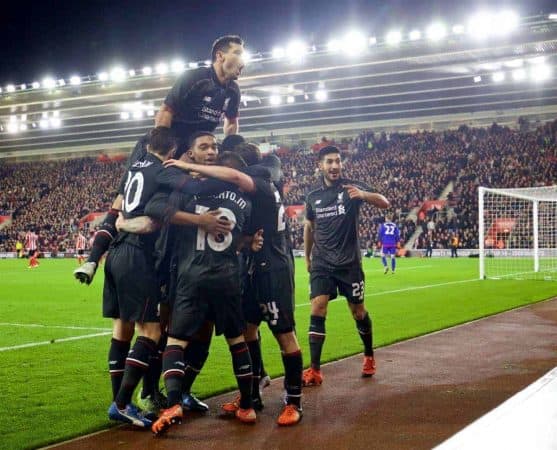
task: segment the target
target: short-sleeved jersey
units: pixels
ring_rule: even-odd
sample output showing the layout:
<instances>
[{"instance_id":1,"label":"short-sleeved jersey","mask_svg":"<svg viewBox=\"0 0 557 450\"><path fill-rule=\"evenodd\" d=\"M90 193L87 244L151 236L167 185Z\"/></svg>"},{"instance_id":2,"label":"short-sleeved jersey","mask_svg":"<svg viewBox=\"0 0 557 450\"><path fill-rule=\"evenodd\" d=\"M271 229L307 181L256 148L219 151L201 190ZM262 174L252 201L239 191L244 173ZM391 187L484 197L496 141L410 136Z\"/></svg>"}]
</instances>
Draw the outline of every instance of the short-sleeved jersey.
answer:
<instances>
[{"instance_id":1,"label":"short-sleeved jersey","mask_svg":"<svg viewBox=\"0 0 557 450\"><path fill-rule=\"evenodd\" d=\"M285 209L279 192L272 182L268 171L261 166L250 166L243 171L251 176L256 186L256 192L250 197L253 205L251 221L247 235L253 235L258 229L263 229L263 246L261 250L253 254L253 265L255 272L261 272L273 270L283 270L291 265L290 248L286 226Z\"/></svg>"},{"instance_id":2,"label":"short-sleeved jersey","mask_svg":"<svg viewBox=\"0 0 557 450\"><path fill-rule=\"evenodd\" d=\"M122 211L124 218L128 219L145 215L145 208L151 198L158 192L162 190L172 191L180 188L187 182L189 177L183 172L177 169L169 170L164 167L161 160L151 153L146 153L144 157L134 162L130 167L126 175L126 181L124 185ZM123 232L118 235L116 242L125 241L134 245L143 247L152 248L157 235L156 233L141 235Z\"/></svg>"},{"instance_id":3,"label":"short-sleeved jersey","mask_svg":"<svg viewBox=\"0 0 557 450\"><path fill-rule=\"evenodd\" d=\"M398 243L400 239L400 232L396 224L387 220L386 222L382 223L379 230L379 240L383 247L395 247Z\"/></svg>"},{"instance_id":4,"label":"short-sleeved jersey","mask_svg":"<svg viewBox=\"0 0 557 450\"><path fill-rule=\"evenodd\" d=\"M216 237L205 232L201 227L181 227L181 232L176 234L175 253L179 273L187 273L192 277L200 277L208 273L222 273L223 277L232 275L239 277L239 263L237 252L245 228L249 220L252 208L250 200L244 195L236 190L224 190L217 194L209 196L197 197L187 206L186 211L201 214L211 210L220 210L221 216L233 224L232 232L224 236Z\"/></svg>"},{"instance_id":5,"label":"short-sleeved jersey","mask_svg":"<svg viewBox=\"0 0 557 450\"><path fill-rule=\"evenodd\" d=\"M224 115L229 119L235 119L238 114L240 99L240 91L238 85L235 81L231 81L224 85L220 83L212 66L185 71L178 79L166 97L164 102L172 111L173 115L171 128L179 139L186 139L193 133L197 131L214 131Z\"/></svg>"},{"instance_id":6,"label":"short-sleeved jersey","mask_svg":"<svg viewBox=\"0 0 557 450\"><path fill-rule=\"evenodd\" d=\"M341 178L337 183L329 187L323 183L316 189L308 193L306 199L306 218L314 223L314 244L312 252L312 270L320 268L330 270L352 266L360 263L361 259L358 231L359 211L363 200L357 199L351 199L344 185L353 185L362 190L370 191L370 187L360 182Z\"/></svg>"}]
</instances>

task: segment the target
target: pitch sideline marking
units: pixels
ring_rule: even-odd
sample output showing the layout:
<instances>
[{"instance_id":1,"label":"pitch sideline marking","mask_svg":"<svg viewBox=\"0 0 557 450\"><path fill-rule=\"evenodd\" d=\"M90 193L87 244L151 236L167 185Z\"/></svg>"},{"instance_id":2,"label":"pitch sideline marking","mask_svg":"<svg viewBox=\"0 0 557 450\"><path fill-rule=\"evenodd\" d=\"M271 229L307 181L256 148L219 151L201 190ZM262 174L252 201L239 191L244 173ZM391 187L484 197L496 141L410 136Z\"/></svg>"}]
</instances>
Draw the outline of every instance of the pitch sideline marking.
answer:
<instances>
[{"instance_id":1,"label":"pitch sideline marking","mask_svg":"<svg viewBox=\"0 0 557 450\"><path fill-rule=\"evenodd\" d=\"M57 325L51 325L35 324L29 323L31 324L19 323L12 323L0 322L0 326L26 327L45 328L65 329L78 330L101 331L110 331L110 328L92 327L71 326Z\"/></svg>"},{"instance_id":2,"label":"pitch sideline marking","mask_svg":"<svg viewBox=\"0 0 557 450\"><path fill-rule=\"evenodd\" d=\"M18 345L7 347L0 347L0 352L15 350L25 348L41 346L46 345L63 342L72 341L91 338L109 335L113 332L110 331L108 332L96 333L92 334L77 336L70 337L37 342Z\"/></svg>"},{"instance_id":3,"label":"pitch sideline marking","mask_svg":"<svg viewBox=\"0 0 557 450\"><path fill-rule=\"evenodd\" d=\"M472 279L461 280L435 284L419 286L410 287L401 289L386 291L375 293L365 295L365 297L379 296L388 294L395 293L425 289L456 284L466 283L474 281L481 281L477 278ZM297 304L296 307L307 306L311 305L311 302L307 302L309 303ZM341 299L337 297L337 299L331 300L331 302Z\"/></svg>"}]
</instances>

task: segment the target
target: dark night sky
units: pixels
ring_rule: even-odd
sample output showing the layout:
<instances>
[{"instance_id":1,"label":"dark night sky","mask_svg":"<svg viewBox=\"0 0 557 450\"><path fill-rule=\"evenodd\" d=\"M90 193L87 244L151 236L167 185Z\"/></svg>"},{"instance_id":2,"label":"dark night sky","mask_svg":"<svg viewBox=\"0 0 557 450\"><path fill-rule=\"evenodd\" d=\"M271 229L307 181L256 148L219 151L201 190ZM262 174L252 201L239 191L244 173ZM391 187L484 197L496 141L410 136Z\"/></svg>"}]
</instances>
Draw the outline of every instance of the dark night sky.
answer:
<instances>
[{"instance_id":1,"label":"dark night sky","mask_svg":"<svg viewBox=\"0 0 557 450\"><path fill-rule=\"evenodd\" d=\"M390 26L397 25L407 30L412 26L422 27L435 18L444 19L448 24L461 23L482 3L477 1L407 0L340 0L336 1L296 0L179 1L151 0L110 1L100 0L62 0L19 2L9 0L0 10L0 85L41 80L47 75L66 78L75 73L82 75L93 74L119 63L128 68L140 68L144 65L181 56L186 61L206 59L212 41L221 34L239 34L246 39L248 48L265 51L286 42L293 36L298 36L310 42L325 43L333 36L353 25L368 33L383 36ZM521 15L552 12L553 0L531 0L520 2L505 2ZM483 4L494 8L495 2L484 2Z\"/></svg>"}]
</instances>

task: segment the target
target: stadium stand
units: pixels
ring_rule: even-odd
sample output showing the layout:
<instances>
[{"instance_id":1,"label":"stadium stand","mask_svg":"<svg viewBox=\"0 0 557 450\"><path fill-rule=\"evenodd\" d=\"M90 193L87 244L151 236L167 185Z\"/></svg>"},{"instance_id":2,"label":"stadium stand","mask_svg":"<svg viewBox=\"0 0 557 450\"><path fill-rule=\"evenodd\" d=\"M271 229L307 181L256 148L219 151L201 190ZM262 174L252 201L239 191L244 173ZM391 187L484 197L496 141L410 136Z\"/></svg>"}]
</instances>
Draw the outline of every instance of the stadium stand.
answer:
<instances>
[{"instance_id":1,"label":"stadium stand","mask_svg":"<svg viewBox=\"0 0 557 450\"><path fill-rule=\"evenodd\" d=\"M402 244L411 244L412 248L423 249L428 234L435 248L447 248L452 233L458 234L461 248L478 248L477 187L520 187L549 185L557 178L557 119L531 131L502 127L495 124L488 128L472 128L462 126L454 130L387 134L364 131L354 138L337 144L345 155L345 176L365 182L375 190L386 195L391 202L395 220L401 229ZM16 239L28 229L35 229L40 237L41 251L62 252L73 247L73 233L81 226L88 232L89 222L81 220L90 213L107 211L124 168L123 163L105 158L80 158L64 161L7 164L0 166L0 215L14 218L10 226L0 230L0 251L14 251ZM291 206L302 205L307 191L317 182L316 159L314 152L323 146L335 143L324 138L308 148L280 149L285 183L285 203ZM377 232L380 221L379 213L366 206L363 210L360 231L361 244L371 249L377 241ZM293 248L303 248L303 209L298 207L289 219ZM446 198L438 202L444 191Z\"/></svg>"}]
</instances>

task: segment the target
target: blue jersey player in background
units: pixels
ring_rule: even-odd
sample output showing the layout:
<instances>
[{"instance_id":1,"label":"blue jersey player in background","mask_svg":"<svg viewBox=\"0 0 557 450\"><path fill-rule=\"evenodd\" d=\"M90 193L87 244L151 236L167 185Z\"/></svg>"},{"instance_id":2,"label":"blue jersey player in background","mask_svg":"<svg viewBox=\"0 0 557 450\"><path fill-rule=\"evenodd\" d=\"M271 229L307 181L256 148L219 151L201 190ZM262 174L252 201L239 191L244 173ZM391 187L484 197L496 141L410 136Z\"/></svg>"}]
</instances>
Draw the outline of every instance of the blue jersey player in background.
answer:
<instances>
[{"instance_id":1,"label":"blue jersey player in background","mask_svg":"<svg viewBox=\"0 0 557 450\"><path fill-rule=\"evenodd\" d=\"M379 240L381 244L381 251L382 263L384 267L384 274L387 274L389 270L386 256L389 255L391 262L391 270L393 274L395 273L396 263L396 254L397 248L400 238L400 232L397 226L392 220L392 216L387 215L384 222L381 225L379 231Z\"/></svg>"}]
</instances>

